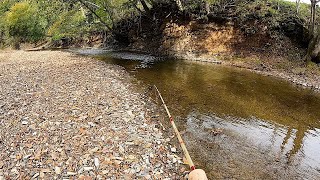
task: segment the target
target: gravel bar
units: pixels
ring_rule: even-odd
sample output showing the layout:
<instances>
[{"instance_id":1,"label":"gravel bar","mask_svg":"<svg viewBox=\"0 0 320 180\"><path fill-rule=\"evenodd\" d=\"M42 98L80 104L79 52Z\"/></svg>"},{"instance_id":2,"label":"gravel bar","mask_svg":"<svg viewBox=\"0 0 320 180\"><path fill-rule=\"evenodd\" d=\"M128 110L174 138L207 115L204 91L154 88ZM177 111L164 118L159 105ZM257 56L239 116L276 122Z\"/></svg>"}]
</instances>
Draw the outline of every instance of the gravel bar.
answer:
<instances>
[{"instance_id":1,"label":"gravel bar","mask_svg":"<svg viewBox=\"0 0 320 180\"><path fill-rule=\"evenodd\" d=\"M175 149L170 144L171 139L164 136L157 119L149 117L155 116L143 96L135 91L130 79L132 79L122 68L87 57L78 56L67 52L55 51L38 51L34 52L16 51L1 51L0 56L0 161L0 180L7 179L181 179L180 165L182 160L170 149Z\"/></svg>"}]
</instances>

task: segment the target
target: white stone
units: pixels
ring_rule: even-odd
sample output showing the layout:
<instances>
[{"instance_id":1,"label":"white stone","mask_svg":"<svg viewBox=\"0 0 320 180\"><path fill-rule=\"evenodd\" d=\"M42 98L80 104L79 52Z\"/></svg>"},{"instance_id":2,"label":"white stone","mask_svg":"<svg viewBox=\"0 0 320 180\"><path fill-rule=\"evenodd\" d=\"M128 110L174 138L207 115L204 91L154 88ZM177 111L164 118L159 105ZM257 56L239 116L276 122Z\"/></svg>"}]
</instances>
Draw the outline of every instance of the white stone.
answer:
<instances>
[{"instance_id":1,"label":"white stone","mask_svg":"<svg viewBox=\"0 0 320 180\"><path fill-rule=\"evenodd\" d=\"M98 157L94 158L94 163L97 168L99 167L100 163L98 158L96 158Z\"/></svg>"},{"instance_id":2,"label":"white stone","mask_svg":"<svg viewBox=\"0 0 320 180\"><path fill-rule=\"evenodd\" d=\"M11 168L11 173L18 174L20 173L18 172L17 168L13 168L12 170Z\"/></svg>"},{"instance_id":3,"label":"white stone","mask_svg":"<svg viewBox=\"0 0 320 180\"><path fill-rule=\"evenodd\" d=\"M176 157L175 159L174 157L172 160L173 163L176 163L177 161Z\"/></svg>"},{"instance_id":4,"label":"white stone","mask_svg":"<svg viewBox=\"0 0 320 180\"><path fill-rule=\"evenodd\" d=\"M171 152L176 153L177 151L178 150L174 147L172 147L171 150Z\"/></svg>"},{"instance_id":5,"label":"white stone","mask_svg":"<svg viewBox=\"0 0 320 180\"><path fill-rule=\"evenodd\" d=\"M83 167L84 171L90 171L94 169L93 167Z\"/></svg>"},{"instance_id":6,"label":"white stone","mask_svg":"<svg viewBox=\"0 0 320 180\"><path fill-rule=\"evenodd\" d=\"M133 160L135 159L135 156L134 155L130 155L129 154L128 159Z\"/></svg>"},{"instance_id":7,"label":"white stone","mask_svg":"<svg viewBox=\"0 0 320 180\"><path fill-rule=\"evenodd\" d=\"M92 122L88 122L88 125L91 127L95 127L96 125L96 124Z\"/></svg>"},{"instance_id":8,"label":"white stone","mask_svg":"<svg viewBox=\"0 0 320 180\"><path fill-rule=\"evenodd\" d=\"M68 177L69 176L73 176L77 174L76 172L67 172Z\"/></svg>"},{"instance_id":9,"label":"white stone","mask_svg":"<svg viewBox=\"0 0 320 180\"><path fill-rule=\"evenodd\" d=\"M61 174L61 168L57 166L55 168L55 173L57 174Z\"/></svg>"},{"instance_id":10,"label":"white stone","mask_svg":"<svg viewBox=\"0 0 320 180\"><path fill-rule=\"evenodd\" d=\"M102 173L104 175L109 173L109 170L103 170Z\"/></svg>"}]
</instances>

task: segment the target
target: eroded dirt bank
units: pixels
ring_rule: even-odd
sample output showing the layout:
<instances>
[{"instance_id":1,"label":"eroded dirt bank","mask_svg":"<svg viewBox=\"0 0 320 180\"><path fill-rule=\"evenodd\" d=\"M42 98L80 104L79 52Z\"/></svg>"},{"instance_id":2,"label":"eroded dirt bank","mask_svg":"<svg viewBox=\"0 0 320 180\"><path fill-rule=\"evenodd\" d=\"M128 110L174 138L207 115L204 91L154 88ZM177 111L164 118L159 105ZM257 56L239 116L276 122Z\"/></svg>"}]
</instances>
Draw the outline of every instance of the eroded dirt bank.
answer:
<instances>
[{"instance_id":1,"label":"eroded dirt bank","mask_svg":"<svg viewBox=\"0 0 320 180\"><path fill-rule=\"evenodd\" d=\"M171 138L165 138L158 126L158 121L154 118L149 118L155 114L139 93L136 93L130 82L130 78L121 67L108 65L103 62L89 58L76 56L66 52L53 51L26 52L22 51L9 51L0 53L0 143L0 179L28 179L32 178L51 179L73 178L84 179L180 179L179 158L170 151L171 147L168 143Z\"/></svg>"},{"instance_id":2,"label":"eroded dirt bank","mask_svg":"<svg viewBox=\"0 0 320 180\"><path fill-rule=\"evenodd\" d=\"M282 34L269 34L267 27L261 28L262 30L254 34L247 34L242 31L231 23L222 25L215 22L203 24L193 21L186 23L174 23L170 22L164 25L162 31L161 35L157 36L148 37L148 33L144 36L147 38L133 38L132 42L126 50L139 51L167 56L181 59L185 59L194 61L213 62L229 66L244 68L267 75L275 76L292 82L298 85L311 88L318 90L320 89L320 67L315 64L311 64L307 65L304 59L306 52L306 48L299 44L295 38L290 38Z\"/></svg>"}]
</instances>

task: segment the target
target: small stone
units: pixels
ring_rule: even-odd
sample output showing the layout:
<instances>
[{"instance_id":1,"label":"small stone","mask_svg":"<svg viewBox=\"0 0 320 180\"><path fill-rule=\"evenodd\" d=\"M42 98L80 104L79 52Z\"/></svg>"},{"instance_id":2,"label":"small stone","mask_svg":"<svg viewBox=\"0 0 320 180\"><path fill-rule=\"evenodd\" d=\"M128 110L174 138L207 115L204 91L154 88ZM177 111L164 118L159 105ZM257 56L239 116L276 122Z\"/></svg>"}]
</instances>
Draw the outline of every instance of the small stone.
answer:
<instances>
[{"instance_id":1,"label":"small stone","mask_svg":"<svg viewBox=\"0 0 320 180\"><path fill-rule=\"evenodd\" d=\"M136 173L135 169L130 169L132 168L125 170L128 171L128 174L132 174Z\"/></svg>"},{"instance_id":2,"label":"small stone","mask_svg":"<svg viewBox=\"0 0 320 180\"><path fill-rule=\"evenodd\" d=\"M186 171L186 168L183 166L182 166L179 171L180 171L181 174Z\"/></svg>"},{"instance_id":3,"label":"small stone","mask_svg":"<svg viewBox=\"0 0 320 180\"><path fill-rule=\"evenodd\" d=\"M123 158L121 157L115 157L116 161L117 160L123 161Z\"/></svg>"},{"instance_id":4,"label":"small stone","mask_svg":"<svg viewBox=\"0 0 320 180\"><path fill-rule=\"evenodd\" d=\"M95 121L98 121L104 117L100 116L97 116L95 119Z\"/></svg>"},{"instance_id":5,"label":"small stone","mask_svg":"<svg viewBox=\"0 0 320 180\"><path fill-rule=\"evenodd\" d=\"M58 154L56 152L52 152L51 155L52 159L55 159L53 160L58 159Z\"/></svg>"},{"instance_id":6,"label":"small stone","mask_svg":"<svg viewBox=\"0 0 320 180\"><path fill-rule=\"evenodd\" d=\"M116 165L120 165L122 162L123 161L116 160L114 161Z\"/></svg>"},{"instance_id":7,"label":"small stone","mask_svg":"<svg viewBox=\"0 0 320 180\"><path fill-rule=\"evenodd\" d=\"M152 145L153 144L149 143L145 145L146 148L150 148Z\"/></svg>"},{"instance_id":8,"label":"small stone","mask_svg":"<svg viewBox=\"0 0 320 180\"><path fill-rule=\"evenodd\" d=\"M23 159L28 159L33 155L30 154L25 156L24 155Z\"/></svg>"},{"instance_id":9,"label":"small stone","mask_svg":"<svg viewBox=\"0 0 320 180\"><path fill-rule=\"evenodd\" d=\"M104 175L109 173L109 170L103 170L102 173Z\"/></svg>"},{"instance_id":10,"label":"small stone","mask_svg":"<svg viewBox=\"0 0 320 180\"><path fill-rule=\"evenodd\" d=\"M90 171L94 169L93 167L83 167L84 171Z\"/></svg>"},{"instance_id":11,"label":"small stone","mask_svg":"<svg viewBox=\"0 0 320 180\"><path fill-rule=\"evenodd\" d=\"M35 176L32 177L32 179L36 179L40 174L41 173L37 173L33 175Z\"/></svg>"},{"instance_id":12,"label":"small stone","mask_svg":"<svg viewBox=\"0 0 320 180\"><path fill-rule=\"evenodd\" d=\"M135 139L134 142L135 145L139 146L140 145L142 141L139 139Z\"/></svg>"},{"instance_id":13,"label":"small stone","mask_svg":"<svg viewBox=\"0 0 320 180\"><path fill-rule=\"evenodd\" d=\"M55 168L55 173L57 174L61 174L61 168L57 166Z\"/></svg>"},{"instance_id":14,"label":"small stone","mask_svg":"<svg viewBox=\"0 0 320 180\"><path fill-rule=\"evenodd\" d=\"M68 177L69 176L73 176L77 174L76 172L67 172Z\"/></svg>"},{"instance_id":15,"label":"small stone","mask_svg":"<svg viewBox=\"0 0 320 180\"><path fill-rule=\"evenodd\" d=\"M98 151L99 149L99 147L96 147L92 149L88 152L90 152L92 154Z\"/></svg>"},{"instance_id":16,"label":"small stone","mask_svg":"<svg viewBox=\"0 0 320 180\"><path fill-rule=\"evenodd\" d=\"M135 156L134 155L130 155L129 154L128 159L133 160L135 159Z\"/></svg>"},{"instance_id":17,"label":"small stone","mask_svg":"<svg viewBox=\"0 0 320 180\"><path fill-rule=\"evenodd\" d=\"M83 167L82 169L81 167L78 171L78 174L82 174L84 171Z\"/></svg>"},{"instance_id":18,"label":"small stone","mask_svg":"<svg viewBox=\"0 0 320 180\"><path fill-rule=\"evenodd\" d=\"M88 122L88 125L91 127L95 127L96 125L96 124L92 122Z\"/></svg>"},{"instance_id":19,"label":"small stone","mask_svg":"<svg viewBox=\"0 0 320 180\"><path fill-rule=\"evenodd\" d=\"M135 170L136 173L139 173L141 170L142 169L138 166Z\"/></svg>"},{"instance_id":20,"label":"small stone","mask_svg":"<svg viewBox=\"0 0 320 180\"><path fill-rule=\"evenodd\" d=\"M11 173L15 174L19 174L18 170L16 169L18 168L13 168L12 170L11 168Z\"/></svg>"},{"instance_id":21,"label":"small stone","mask_svg":"<svg viewBox=\"0 0 320 180\"><path fill-rule=\"evenodd\" d=\"M173 163L176 163L177 161L176 157L175 159L174 157L172 160Z\"/></svg>"},{"instance_id":22,"label":"small stone","mask_svg":"<svg viewBox=\"0 0 320 180\"><path fill-rule=\"evenodd\" d=\"M134 145L134 142L125 142L126 145Z\"/></svg>"},{"instance_id":23,"label":"small stone","mask_svg":"<svg viewBox=\"0 0 320 180\"><path fill-rule=\"evenodd\" d=\"M174 147L172 147L171 150L171 152L176 153L177 151L178 150Z\"/></svg>"},{"instance_id":24,"label":"small stone","mask_svg":"<svg viewBox=\"0 0 320 180\"><path fill-rule=\"evenodd\" d=\"M127 111L127 112L129 116L134 116L132 112L133 111Z\"/></svg>"},{"instance_id":25,"label":"small stone","mask_svg":"<svg viewBox=\"0 0 320 180\"><path fill-rule=\"evenodd\" d=\"M151 179L151 175L147 175L146 174L145 179Z\"/></svg>"},{"instance_id":26,"label":"small stone","mask_svg":"<svg viewBox=\"0 0 320 180\"><path fill-rule=\"evenodd\" d=\"M38 176L42 179L43 179L45 175L44 172L40 172L40 176ZM0 178L0 180L1 180L1 179Z\"/></svg>"},{"instance_id":27,"label":"small stone","mask_svg":"<svg viewBox=\"0 0 320 180\"><path fill-rule=\"evenodd\" d=\"M121 146L119 146L119 152L124 153L124 148Z\"/></svg>"},{"instance_id":28,"label":"small stone","mask_svg":"<svg viewBox=\"0 0 320 180\"><path fill-rule=\"evenodd\" d=\"M36 152L34 156L35 161L36 160L40 160L41 159L42 151L40 150Z\"/></svg>"},{"instance_id":29,"label":"small stone","mask_svg":"<svg viewBox=\"0 0 320 180\"><path fill-rule=\"evenodd\" d=\"M80 180L84 180L85 176L86 175L80 175L79 178Z\"/></svg>"},{"instance_id":30,"label":"small stone","mask_svg":"<svg viewBox=\"0 0 320 180\"><path fill-rule=\"evenodd\" d=\"M94 163L97 168L99 168L100 163L98 158L94 158Z\"/></svg>"},{"instance_id":31,"label":"small stone","mask_svg":"<svg viewBox=\"0 0 320 180\"><path fill-rule=\"evenodd\" d=\"M88 117L89 116L83 115L78 118L81 120L86 120Z\"/></svg>"},{"instance_id":32,"label":"small stone","mask_svg":"<svg viewBox=\"0 0 320 180\"><path fill-rule=\"evenodd\" d=\"M70 165L73 161L73 158L71 157L70 156L66 162L66 165Z\"/></svg>"},{"instance_id":33,"label":"small stone","mask_svg":"<svg viewBox=\"0 0 320 180\"><path fill-rule=\"evenodd\" d=\"M42 169L41 172L46 173L48 173L52 171L49 169Z\"/></svg>"}]
</instances>

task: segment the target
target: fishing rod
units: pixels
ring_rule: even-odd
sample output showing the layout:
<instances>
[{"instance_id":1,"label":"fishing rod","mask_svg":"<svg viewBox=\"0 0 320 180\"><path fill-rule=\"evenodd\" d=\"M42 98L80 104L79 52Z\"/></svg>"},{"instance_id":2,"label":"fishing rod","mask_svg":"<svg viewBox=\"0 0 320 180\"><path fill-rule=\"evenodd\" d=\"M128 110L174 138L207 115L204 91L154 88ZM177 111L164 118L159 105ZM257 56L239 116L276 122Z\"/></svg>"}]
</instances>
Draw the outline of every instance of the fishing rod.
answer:
<instances>
[{"instance_id":1,"label":"fishing rod","mask_svg":"<svg viewBox=\"0 0 320 180\"><path fill-rule=\"evenodd\" d=\"M189 175L189 179L192 180L207 180L207 178L205 172L201 169L196 169L194 164L191 158L184 142L176 126L172 116L171 115L167 106L160 92L156 86L155 84L154 87L158 94L166 111L172 126L179 141L181 147L188 162L188 164L191 170L191 172Z\"/></svg>"}]
</instances>

